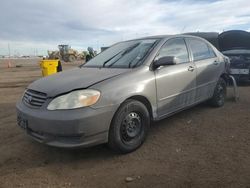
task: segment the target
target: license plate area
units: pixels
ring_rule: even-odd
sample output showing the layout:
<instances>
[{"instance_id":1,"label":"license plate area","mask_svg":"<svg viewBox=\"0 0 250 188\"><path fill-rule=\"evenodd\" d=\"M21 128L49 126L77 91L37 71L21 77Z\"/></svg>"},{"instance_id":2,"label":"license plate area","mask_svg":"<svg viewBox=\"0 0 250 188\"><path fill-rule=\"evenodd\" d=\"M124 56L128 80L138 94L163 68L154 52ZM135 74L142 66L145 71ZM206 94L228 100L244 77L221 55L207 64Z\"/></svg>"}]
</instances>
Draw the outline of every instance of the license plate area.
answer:
<instances>
[{"instance_id":1,"label":"license plate area","mask_svg":"<svg viewBox=\"0 0 250 188\"><path fill-rule=\"evenodd\" d=\"M23 129L27 129L28 125L28 120L24 118L21 114L18 114L17 118L17 122L18 126L19 126Z\"/></svg>"},{"instance_id":2,"label":"license plate area","mask_svg":"<svg viewBox=\"0 0 250 188\"><path fill-rule=\"evenodd\" d=\"M230 69L230 73L233 74L247 74L245 75L249 74L249 69Z\"/></svg>"}]
</instances>

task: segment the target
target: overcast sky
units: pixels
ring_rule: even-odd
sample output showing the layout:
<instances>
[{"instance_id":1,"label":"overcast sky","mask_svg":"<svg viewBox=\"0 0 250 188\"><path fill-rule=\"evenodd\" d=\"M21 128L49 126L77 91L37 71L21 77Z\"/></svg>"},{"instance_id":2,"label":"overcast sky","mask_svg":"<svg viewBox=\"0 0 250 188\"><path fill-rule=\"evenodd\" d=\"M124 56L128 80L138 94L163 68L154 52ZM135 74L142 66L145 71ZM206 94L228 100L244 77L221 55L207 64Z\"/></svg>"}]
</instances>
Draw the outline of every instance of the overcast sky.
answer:
<instances>
[{"instance_id":1,"label":"overcast sky","mask_svg":"<svg viewBox=\"0 0 250 188\"><path fill-rule=\"evenodd\" d=\"M45 54L48 49L56 49L58 44L64 43L69 44L74 48L83 50L90 46L97 48L103 46L107 46L119 41L148 35L167 34L196 31L215 31L220 32L224 30L238 29L245 30L250 30L250 0L244 0L176 0L88 0L90 1L82 0L1 0L0 7L0 55L8 54L8 44L10 44L11 54L34 54L36 50L39 53Z\"/></svg>"}]
</instances>

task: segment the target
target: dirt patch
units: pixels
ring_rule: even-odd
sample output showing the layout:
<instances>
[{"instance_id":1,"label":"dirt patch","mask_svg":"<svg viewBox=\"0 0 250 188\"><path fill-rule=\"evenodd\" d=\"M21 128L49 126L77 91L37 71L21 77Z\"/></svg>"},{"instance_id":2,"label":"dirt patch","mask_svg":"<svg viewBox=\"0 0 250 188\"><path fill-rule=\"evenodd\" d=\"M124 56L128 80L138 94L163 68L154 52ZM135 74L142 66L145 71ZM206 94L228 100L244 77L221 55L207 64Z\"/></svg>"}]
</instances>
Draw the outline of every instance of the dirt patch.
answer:
<instances>
[{"instance_id":1,"label":"dirt patch","mask_svg":"<svg viewBox=\"0 0 250 188\"><path fill-rule=\"evenodd\" d=\"M0 99L0 187L110 187L233 187L250 187L250 86L240 87L240 100L237 104L229 98L223 108L212 108L205 104L200 105L153 124L149 135L145 143L139 150L127 155L118 155L109 150L105 145L98 146L87 149L68 150L55 148L39 144L29 139L16 124L15 104L22 94L26 86L32 81L41 77L40 69L35 62L30 61L27 66L19 68L6 68L0 69ZM69 69L80 64L63 64L64 69ZM127 176L131 180L126 182Z\"/></svg>"}]
</instances>

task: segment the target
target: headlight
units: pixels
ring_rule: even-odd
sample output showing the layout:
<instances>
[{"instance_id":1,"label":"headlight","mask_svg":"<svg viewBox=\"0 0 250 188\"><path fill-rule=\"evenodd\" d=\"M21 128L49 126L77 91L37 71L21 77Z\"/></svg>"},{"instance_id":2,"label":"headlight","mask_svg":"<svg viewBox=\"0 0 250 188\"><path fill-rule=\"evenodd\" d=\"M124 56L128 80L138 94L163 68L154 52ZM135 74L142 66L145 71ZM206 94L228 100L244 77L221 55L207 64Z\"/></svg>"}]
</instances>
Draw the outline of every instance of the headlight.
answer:
<instances>
[{"instance_id":1,"label":"headlight","mask_svg":"<svg viewBox=\"0 0 250 188\"><path fill-rule=\"evenodd\" d=\"M67 94L57 97L50 102L47 108L49 110L70 109L73 109L82 107L86 107L95 104L98 100L100 96L100 92L99 91L90 89L85 89L87 90L81 90L73 91Z\"/></svg>"}]
</instances>

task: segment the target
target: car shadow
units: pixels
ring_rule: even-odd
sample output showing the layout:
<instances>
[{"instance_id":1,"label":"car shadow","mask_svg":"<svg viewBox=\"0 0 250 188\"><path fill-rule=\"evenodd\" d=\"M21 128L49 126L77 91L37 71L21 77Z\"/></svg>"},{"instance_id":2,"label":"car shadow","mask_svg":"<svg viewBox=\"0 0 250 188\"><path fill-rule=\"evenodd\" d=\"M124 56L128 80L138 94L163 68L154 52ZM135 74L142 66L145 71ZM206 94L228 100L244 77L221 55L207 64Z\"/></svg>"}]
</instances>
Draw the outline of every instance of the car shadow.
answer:
<instances>
[{"instance_id":1,"label":"car shadow","mask_svg":"<svg viewBox=\"0 0 250 188\"><path fill-rule=\"evenodd\" d=\"M23 132L17 128L18 129L17 133L20 134L18 142L13 143L6 154L5 158L0 159L0 174L16 173L20 173L24 170L32 169L37 168L49 168L54 165L65 166L72 168L78 168L79 165L83 168L93 167L104 161L117 161L117 158L126 160L128 156L135 156L144 152L149 148L146 147L151 147L150 142L153 140L152 135L156 135L161 133L164 125L165 131L174 126L181 119L188 120L187 116L188 117L192 115L192 114L201 113L205 114L211 107L205 102L198 105L180 112L174 115L157 122L153 122L149 134L149 136L142 148L132 153L125 155L121 155L110 150L105 144L88 148L70 149L58 148L44 145L37 142L29 138L23 136ZM230 98L227 98L227 101L230 102Z\"/></svg>"}]
</instances>

